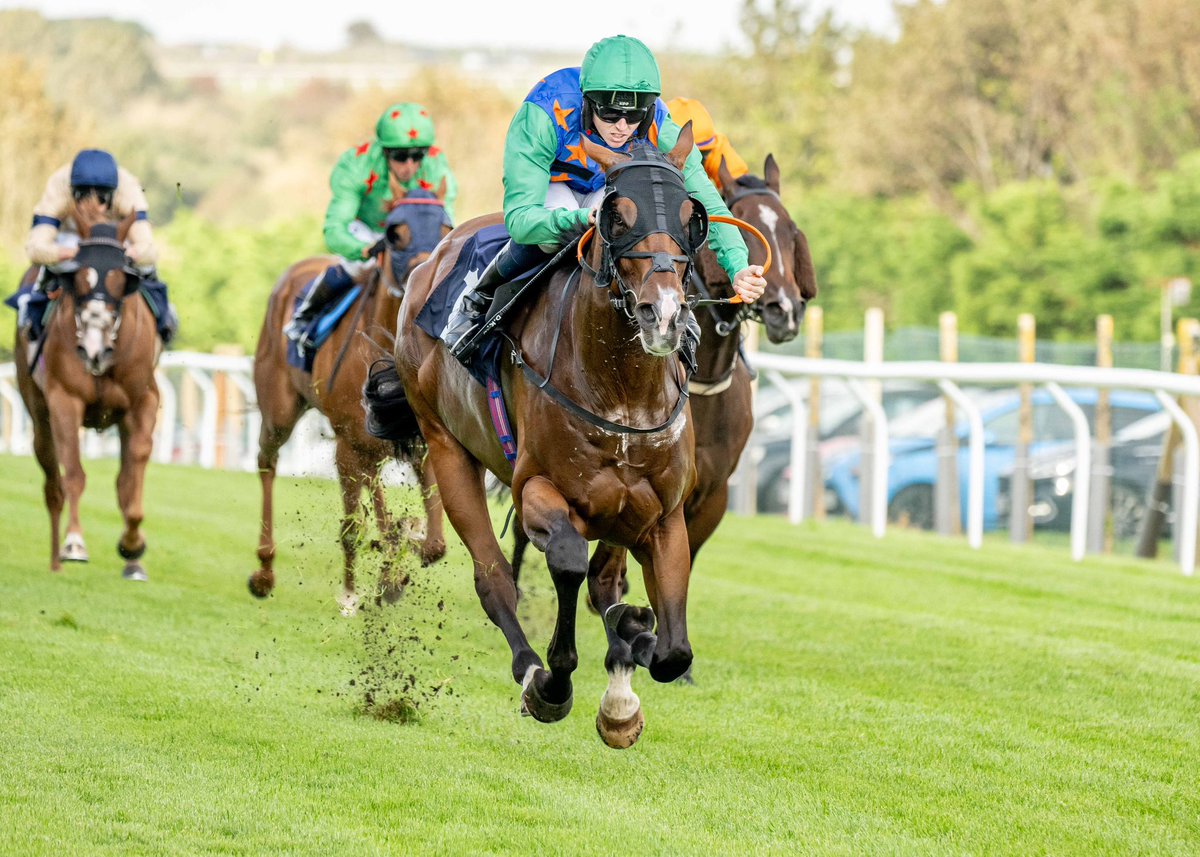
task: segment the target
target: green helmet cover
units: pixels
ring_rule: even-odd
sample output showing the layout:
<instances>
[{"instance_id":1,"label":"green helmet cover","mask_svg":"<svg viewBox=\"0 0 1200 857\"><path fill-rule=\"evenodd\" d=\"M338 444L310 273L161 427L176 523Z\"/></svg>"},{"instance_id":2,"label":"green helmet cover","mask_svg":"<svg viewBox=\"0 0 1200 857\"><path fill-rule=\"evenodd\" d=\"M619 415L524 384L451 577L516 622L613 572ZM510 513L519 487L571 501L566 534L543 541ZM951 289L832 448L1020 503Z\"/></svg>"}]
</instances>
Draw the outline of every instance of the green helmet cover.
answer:
<instances>
[{"instance_id":1,"label":"green helmet cover","mask_svg":"<svg viewBox=\"0 0 1200 857\"><path fill-rule=\"evenodd\" d=\"M435 140L434 126L427 110L417 103L398 103L390 106L382 113L376 125L375 134L379 144L385 148L404 148L429 147L433 145Z\"/></svg>"},{"instance_id":2,"label":"green helmet cover","mask_svg":"<svg viewBox=\"0 0 1200 857\"><path fill-rule=\"evenodd\" d=\"M661 94L661 78L656 60L647 47L638 39L622 35L601 39L589 49L582 62L580 82L582 92L627 92L657 95Z\"/></svg>"}]
</instances>

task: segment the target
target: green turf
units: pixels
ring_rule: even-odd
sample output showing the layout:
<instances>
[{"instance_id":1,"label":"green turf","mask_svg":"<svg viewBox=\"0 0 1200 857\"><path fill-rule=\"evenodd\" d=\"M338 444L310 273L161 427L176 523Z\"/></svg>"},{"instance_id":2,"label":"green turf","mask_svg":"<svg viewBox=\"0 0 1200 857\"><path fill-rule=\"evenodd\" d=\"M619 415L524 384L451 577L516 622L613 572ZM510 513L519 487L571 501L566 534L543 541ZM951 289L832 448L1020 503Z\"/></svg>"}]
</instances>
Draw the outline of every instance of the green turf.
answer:
<instances>
[{"instance_id":1,"label":"green turf","mask_svg":"<svg viewBox=\"0 0 1200 857\"><path fill-rule=\"evenodd\" d=\"M266 603L250 599L244 583L254 564L259 496L256 477L153 465L146 485L147 585L122 582L114 548L119 530L111 462L92 462L83 518L93 562L50 575L39 477L32 460L0 457L0 511L6 541L0 565L0 851L6 854L293 854L1194 853L1200 848L1200 591L1168 564L1103 558L1073 565L1062 549L1017 549L998 541L976 554L958 542L900 531L879 542L848 523L792 528L779 519L728 519L693 576L690 628L696 656L696 687L655 685L642 670L635 677L648 725L636 748L616 752L601 745L592 723L604 683L602 630L594 616L582 620L574 713L557 725L519 718L507 647L477 605L465 553L454 538L448 559L419 576L401 604L344 620L333 603L340 576L332 482L280 480L278 592ZM552 629L552 593L539 555L530 570L522 613L531 637L543 651ZM367 690L379 706L420 702L417 722L395 723L364 713Z\"/></svg>"}]
</instances>

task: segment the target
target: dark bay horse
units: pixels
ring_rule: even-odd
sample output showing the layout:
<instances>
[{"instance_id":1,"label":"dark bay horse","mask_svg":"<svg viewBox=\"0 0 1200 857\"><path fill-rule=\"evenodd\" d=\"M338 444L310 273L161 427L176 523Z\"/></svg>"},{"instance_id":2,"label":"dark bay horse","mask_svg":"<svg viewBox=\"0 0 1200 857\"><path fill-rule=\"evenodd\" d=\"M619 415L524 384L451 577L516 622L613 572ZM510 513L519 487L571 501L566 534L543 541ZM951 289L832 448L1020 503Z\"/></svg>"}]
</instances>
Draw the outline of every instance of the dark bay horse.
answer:
<instances>
[{"instance_id":1,"label":"dark bay horse","mask_svg":"<svg viewBox=\"0 0 1200 857\"><path fill-rule=\"evenodd\" d=\"M379 256L382 263L369 271L363 294L349 310L314 357L311 375L287 364L287 340L284 331L299 291L334 260L326 256L302 260L286 270L272 291L256 350L254 376L261 421L258 464L263 496L258 569L249 579L249 589L256 597L266 597L274 587L273 487L279 451L306 410L316 408L329 419L336 436L335 459L343 501L341 540L344 562L341 607L350 616L357 606L354 575L357 547L367 525L360 501L363 490L369 491L387 554L381 580L381 595L390 602L400 597L403 585L393 565L403 539L416 541L417 521L396 522L388 512L379 473L383 464L399 451L392 443L372 437L366 430L361 395L371 362L391 352L401 299L410 273L427 258L438 241L451 231L447 222L430 231L427 222L415 228L401 219L387 230L386 248ZM440 559L446 551L441 508L431 468L425 463L423 446L418 443L405 450L408 461L420 478L426 514L424 539L415 544L425 565ZM438 197L417 190L397 200L395 212L429 214L429 209L406 208L434 204L443 212L444 185Z\"/></svg>"},{"instance_id":2,"label":"dark bay horse","mask_svg":"<svg viewBox=\"0 0 1200 857\"><path fill-rule=\"evenodd\" d=\"M133 220L132 215L115 228L105 221L105 213L93 200L77 204L74 217L81 239L77 256L65 266L50 295L58 294L32 366L29 342L18 326L15 347L18 386L32 420L35 456L45 475L44 494L51 522L51 571L60 571L62 560L82 562L89 559L79 517L79 502L87 480L81 462L79 428L105 429L117 425L121 451L117 495L125 526L116 548L125 562L123 576L131 581L148 579L140 561L147 543L140 529L143 519L142 499L145 470L150 457L159 398L154 369L162 349L153 313L137 293L140 278L125 257L124 240ZM65 496L69 509L66 539L60 544L60 521Z\"/></svg>"},{"instance_id":3,"label":"dark bay horse","mask_svg":"<svg viewBox=\"0 0 1200 857\"><path fill-rule=\"evenodd\" d=\"M631 159L581 139L589 157L607 173L609 192L599 211L597 228L581 240L579 262L559 266L509 321L500 378L517 445L515 463L509 464L489 423L487 393L445 349L414 323L434 285L447 276L467 240L478 230L501 220L497 214L462 224L413 275L402 309L395 364L435 466L447 515L472 556L476 590L487 615L500 628L512 651L511 675L522 688L522 711L546 723L564 718L572 706L572 673L576 667L575 624L579 589L586 579L590 599L602 615L609 643L605 664L610 679L597 716L598 733L610 747L628 747L638 739L645 721L630 682L636 665L648 668L654 680L669 681L684 673L693 658L685 620L690 566L682 503L694 484L694 437L684 398L685 377L677 356L689 309L684 292L690 253L703 237L703 210L687 196L679 170L692 146L690 123L668 156L646 148ZM510 487L519 523L534 545L544 551L558 597L557 623L548 652L548 671L529 643L516 614L516 590L511 569L492 528L483 480L485 467ZM600 539L631 549L641 564L653 610L620 603L619 581L588 574L587 542Z\"/></svg>"},{"instance_id":4,"label":"dark bay horse","mask_svg":"<svg viewBox=\"0 0 1200 857\"><path fill-rule=\"evenodd\" d=\"M772 154L765 159L763 178L748 176L732 179L722 160L720 176L723 197L734 217L756 228L770 245L772 263L764 274L768 284L762 297L752 305L727 303L710 305L697 312L703 334L697 352L697 370L690 382L690 405L696 440L696 487L684 504L692 565L699 551L723 519L728 503L728 483L753 428L751 375L740 357L740 328L746 319L762 322L771 343L787 342L798 336L806 304L818 292L807 240L782 204L780 172ZM696 271L707 298L732 298L732 284L712 251L705 246L697 256ZM601 542L592 556L593 574L624 577L626 554L622 549ZM518 576L527 541L518 527L513 557L514 574ZM761 243L747 236L751 263L763 265L767 254Z\"/></svg>"}]
</instances>

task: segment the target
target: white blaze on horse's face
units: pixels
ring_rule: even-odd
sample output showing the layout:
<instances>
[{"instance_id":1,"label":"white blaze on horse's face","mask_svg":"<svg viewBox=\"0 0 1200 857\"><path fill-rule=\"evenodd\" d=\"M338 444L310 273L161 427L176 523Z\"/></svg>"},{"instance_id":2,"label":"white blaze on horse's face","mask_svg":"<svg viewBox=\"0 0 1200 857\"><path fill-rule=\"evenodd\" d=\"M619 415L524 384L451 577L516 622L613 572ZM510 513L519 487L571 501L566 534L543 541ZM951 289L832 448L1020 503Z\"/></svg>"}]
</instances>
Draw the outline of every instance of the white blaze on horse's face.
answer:
<instances>
[{"instance_id":1,"label":"white blaze on horse's face","mask_svg":"<svg viewBox=\"0 0 1200 857\"><path fill-rule=\"evenodd\" d=\"M103 299L93 298L86 301L77 307L76 327L77 353L93 375L102 375L111 367L113 360L113 352L117 330L117 317L115 312ZM99 279L95 269L87 269L85 273L89 287L94 290Z\"/></svg>"}]
</instances>

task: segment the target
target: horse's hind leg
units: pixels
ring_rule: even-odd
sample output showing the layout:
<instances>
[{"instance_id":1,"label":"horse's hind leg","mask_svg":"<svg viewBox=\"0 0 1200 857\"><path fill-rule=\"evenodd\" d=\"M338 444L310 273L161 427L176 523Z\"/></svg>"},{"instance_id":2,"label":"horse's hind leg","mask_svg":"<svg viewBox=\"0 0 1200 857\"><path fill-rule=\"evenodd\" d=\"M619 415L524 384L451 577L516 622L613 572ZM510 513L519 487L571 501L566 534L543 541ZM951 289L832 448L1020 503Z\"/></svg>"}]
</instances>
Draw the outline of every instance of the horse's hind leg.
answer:
<instances>
[{"instance_id":1,"label":"horse's hind leg","mask_svg":"<svg viewBox=\"0 0 1200 857\"><path fill-rule=\"evenodd\" d=\"M336 443L335 460L342 497L343 509L340 537L343 554L343 590L338 600L344 615L350 616L356 612L358 599L356 592L354 570L358 547L364 533L366 523L362 495L364 488L368 488L373 471L372 465L365 461L362 453L349 441L339 437Z\"/></svg>"},{"instance_id":2,"label":"horse's hind leg","mask_svg":"<svg viewBox=\"0 0 1200 857\"><path fill-rule=\"evenodd\" d=\"M403 538L400 528L387 508L381 469L377 468L374 476L369 479L369 486L375 513L377 526L383 538L383 548L385 555L379 578L379 594L383 601L390 604L396 603L401 598L409 580L407 574L401 572L398 566Z\"/></svg>"},{"instance_id":3,"label":"horse's hind leg","mask_svg":"<svg viewBox=\"0 0 1200 857\"><path fill-rule=\"evenodd\" d=\"M251 595L264 599L273 589L275 582L273 567L276 545L273 535L273 488L280 449L291 435L304 409L302 402L290 389L277 385L266 390L256 375L256 388L262 416L257 463L262 493L262 504L259 545L257 551L259 567L249 578L248 585Z\"/></svg>"},{"instance_id":4,"label":"horse's hind leg","mask_svg":"<svg viewBox=\"0 0 1200 857\"><path fill-rule=\"evenodd\" d=\"M579 591L588 573L587 542L572 523L568 504L556 487L546 477L534 476L520 487L520 501L525 529L532 543L545 551L548 568L557 593L558 611L555 630L548 651L549 672L538 668L526 684L524 699L528 711L537 719L547 722L561 719L569 712L573 697L571 675L577 666L578 658L575 642L575 626Z\"/></svg>"},{"instance_id":5,"label":"horse's hind leg","mask_svg":"<svg viewBox=\"0 0 1200 857\"><path fill-rule=\"evenodd\" d=\"M588 607L594 612L604 616L609 607L621 601L629 589L627 578L627 552L625 548L599 543L593 552L588 571Z\"/></svg>"},{"instance_id":6,"label":"horse's hind leg","mask_svg":"<svg viewBox=\"0 0 1200 857\"><path fill-rule=\"evenodd\" d=\"M686 614L687 592L690 573L689 551L682 507L678 507L651 534L648 544L635 548L634 553L642 567L647 591L658 618L658 636L649 669L652 677L658 682L669 682L686 672L692 661L692 652L687 635Z\"/></svg>"},{"instance_id":7,"label":"horse's hind leg","mask_svg":"<svg viewBox=\"0 0 1200 857\"><path fill-rule=\"evenodd\" d=\"M122 577L128 580L146 581L147 575L140 561L146 546L144 535L140 531L143 515L143 496L145 472L151 454L154 423L158 405L158 396L151 392L125 414L119 425L121 444L121 464L116 484L118 500L125 522L125 528L118 544L118 552L126 562Z\"/></svg>"},{"instance_id":8,"label":"horse's hind leg","mask_svg":"<svg viewBox=\"0 0 1200 857\"><path fill-rule=\"evenodd\" d=\"M446 547L444 528L443 502L429 455L414 455L411 463L419 478L426 517L425 537L421 546L422 564L426 566L438 561L445 555Z\"/></svg>"},{"instance_id":9,"label":"horse's hind leg","mask_svg":"<svg viewBox=\"0 0 1200 857\"><path fill-rule=\"evenodd\" d=\"M516 614L516 590L511 570L492 528L482 476L482 466L438 423L423 421L421 428L429 444L430 458L435 464L439 488L446 514L472 556L476 592L487 615L502 632L512 651L511 669L514 680L521 685L534 669L542 667L542 661L529 644Z\"/></svg>"}]
</instances>

